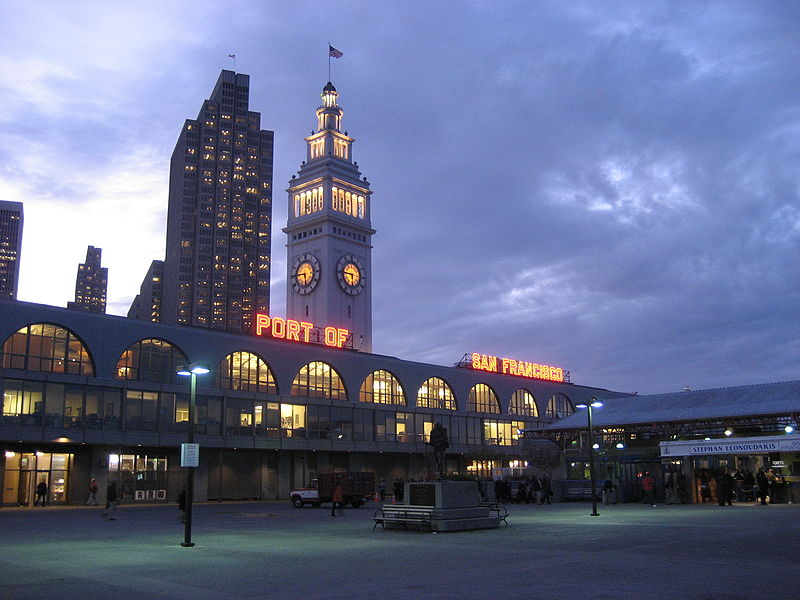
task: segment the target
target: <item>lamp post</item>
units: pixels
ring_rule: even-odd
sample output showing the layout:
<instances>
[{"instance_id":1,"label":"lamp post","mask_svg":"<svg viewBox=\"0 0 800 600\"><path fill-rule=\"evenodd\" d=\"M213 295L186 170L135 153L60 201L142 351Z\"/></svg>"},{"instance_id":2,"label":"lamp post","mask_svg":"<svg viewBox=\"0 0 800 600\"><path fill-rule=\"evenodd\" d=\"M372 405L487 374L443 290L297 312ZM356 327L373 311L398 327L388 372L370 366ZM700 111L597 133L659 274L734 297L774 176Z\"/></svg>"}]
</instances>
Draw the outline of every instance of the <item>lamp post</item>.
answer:
<instances>
[{"instance_id":1,"label":"lamp post","mask_svg":"<svg viewBox=\"0 0 800 600\"><path fill-rule=\"evenodd\" d=\"M207 374L210 369L194 363L186 367L180 367L176 373L180 376L186 376L190 377L190 393L188 419L188 423L187 444L194 444L195 415L196 393L196 381L197 375ZM195 466L193 464L188 467L186 488L184 541L180 546L193 548L194 544L191 540L192 508ZM182 452L182 462L185 460Z\"/></svg>"},{"instance_id":2,"label":"lamp post","mask_svg":"<svg viewBox=\"0 0 800 600\"><path fill-rule=\"evenodd\" d=\"M593 397L587 401L582 403L576 404L576 408L586 408L588 417L588 433L589 455L589 461L591 484L592 510L591 516L599 516L597 509L596 479L595 472L595 464L594 455L595 449L592 418L592 409L602 407L604 404Z\"/></svg>"}]
</instances>

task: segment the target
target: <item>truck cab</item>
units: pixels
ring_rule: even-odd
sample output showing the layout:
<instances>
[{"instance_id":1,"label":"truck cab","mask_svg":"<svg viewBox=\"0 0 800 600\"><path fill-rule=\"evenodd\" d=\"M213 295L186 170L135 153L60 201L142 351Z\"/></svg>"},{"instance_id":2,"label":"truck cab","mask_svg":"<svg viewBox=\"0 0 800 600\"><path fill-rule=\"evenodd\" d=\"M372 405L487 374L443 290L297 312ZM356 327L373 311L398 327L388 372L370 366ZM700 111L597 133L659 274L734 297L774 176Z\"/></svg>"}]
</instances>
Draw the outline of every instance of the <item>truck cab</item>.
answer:
<instances>
[{"instance_id":1,"label":"truck cab","mask_svg":"<svg viewBox=\"0 0 800 600\"><path fill-rule=\"evenodd\" d=\"M310 504L314 507L319 507L322 501L320 500L319 493L319 484L318 479L314 478L305 487L296 489L291 491L291 499L292 503L295 508L302 508L304 504Z\"/></svg>"}]
</instances>

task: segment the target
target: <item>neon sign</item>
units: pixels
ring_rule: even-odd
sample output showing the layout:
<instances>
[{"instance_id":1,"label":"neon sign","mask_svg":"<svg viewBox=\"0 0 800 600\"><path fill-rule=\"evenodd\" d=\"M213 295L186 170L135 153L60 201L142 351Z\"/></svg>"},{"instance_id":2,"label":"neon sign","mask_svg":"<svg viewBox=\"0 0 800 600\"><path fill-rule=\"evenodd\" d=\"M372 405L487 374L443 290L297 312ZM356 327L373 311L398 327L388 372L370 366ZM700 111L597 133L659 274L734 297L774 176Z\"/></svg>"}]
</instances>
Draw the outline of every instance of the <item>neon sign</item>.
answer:
<instances>
[{"instance_id":1,"label":"neon sign","mask_svg":"<svg viewBox=\"0 0 800 600\"><path fill-rule=\"evenodd\" d=\"M255 320L255 332L257 336L269 335L274 338L305 343L323 343L327 346L339 348L343 348L351 338L349 330L330 326L323 328L316 327L313 323L275 317L271 317L267 314L257 313Z\"/></svg>"},{"instance_id":2,"label":"neon sign","mask_svg":"<svg viewBox=\"0 0 800 600\"><path fill-rule=\"evenodd\" d=\"M500 358L493 356L476 353L465 356L467 366L473 369L509 375L560 382L566 381L565 372L562 368L506 358Z\"/></svg>"}]
</instances>

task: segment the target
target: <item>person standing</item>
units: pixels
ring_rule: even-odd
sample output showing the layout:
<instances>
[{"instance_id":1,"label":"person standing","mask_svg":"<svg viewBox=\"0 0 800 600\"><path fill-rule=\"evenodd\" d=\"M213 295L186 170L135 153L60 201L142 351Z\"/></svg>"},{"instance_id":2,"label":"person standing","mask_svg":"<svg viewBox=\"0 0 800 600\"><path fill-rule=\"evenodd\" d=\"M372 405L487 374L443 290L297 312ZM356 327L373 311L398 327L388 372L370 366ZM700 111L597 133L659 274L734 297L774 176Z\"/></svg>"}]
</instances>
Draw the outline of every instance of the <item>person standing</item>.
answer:
<instances>
[{"instance_id":1,"label":"person standing","mask_svg":"<svg viewBox=\"0 0 800 600\"><path fill-rule=\"evenodd\" d=\"M386 489L386 483L383 477L381 477L378 482L377 486L379 494L380 499L381 503L385 501Z\"/></svg>"},{"instance_id":2,"label":"person standing","mask_svg":"<svg viewBox=\"0 0 800 600\"><path fill-rule=\"evenodd\" d=\"M643 504L649 504L653 507L655 507L655 481L649 472L646 471L642 479L642 488L644 495Z\"/></svg>"},{"instance_id":3,"label":"person standing","mask_svg":"<svg viewBox=\"0 0 800 600\"><path fill-rule=\"evenodd\" d=\"M676 489L678 500L680 504L685 504L689 501L689 497L687 479L686 475L681 471L676 474Z\"/></svg>"},{"instance_id":4,"label":"person standing","mask_svg":"<svg viewBox=\"0 0 800 600\"><path fill-rule=\"evenodd\" d=\"M766 499L768 495L769 491L769 480L765 471L764 467L760 467L758 471L756 478L756 483L758 487L758 494L760 501L760 505L766 505L767 503Z\"/></svg>"},{"instance_id":5,"label":"person standing","mask_svg":"<svg viewBox=\"0 0 800 600\"><path fill-rule=\"evenodd\" d=\"M109 482L107 489L106 504L106 508L103 514L103 516L109 520L115 520L115 516L118 500L116 485L114 482Z\"/></svg>"},{"instance_id":6,"label":"person standing","mask_svg":"<svg viewBox=\"0 0 800 600\"><path fill-rule=\"evenodd\" d=\"M756 484L755 478L752 472L748 470L743 473L742 488L743 496L743 500L747 502L751 502L755 501L755 496L754 491Z\"/></svg>"},{"instance_id":7,"label":"person standing","mask_svg":"<svg viewBox=\"0 0 800 600\"><path fill-rule=\"evenodd\" d=\"M727 468L723 468L720 474L717 478L717 493L719 506L732 505L732 499L734 483L734 479Z\"/></svg>"},{"instance_id":8,"label":"person standing","mask_svg":"<svg viewBox=\"0 0 800 600\"><path fill-rule=\"evenodd\" d=\"M337 505L340 509L340 515L342 514L343 506L343 491L341 483L337 482L332 493L332 507L331 516L333 517L337 516L336 511Z\"/></svg>"},{"instance_id":9,"label":"person standing","mask_svg":"<svg viewBox=\"0 0 800 600\"><path fill-rule=\"evenodd\" d=\"M542 481L539 475L535 475L532 481L531 485L535 503L540 506L543 502L544 494Z\"/></svg>"},{"instance_id":10,"label":"person standing","mask_svg":"<svg viewBox=\"0 0 800 600\"><path fill-rule=\"evenodd\" d=\"M35 507L41 501L42 508L46 506L48 494L48 486L45 480L43 478L37 486L36 491L36 497L34 505Z\"/></svg>"},{"instance_id":11,"label":"person standing","mask_svg":"<svg viewBox=\"0 0 800 600\"><path fill-rule=\"evenodd\" d=\"M614 491L615 485L611 479L606 479L603 485L602 492L602 497L604 505L608 505L612 503L616 503L614 496Z\"/></svg>"},{"instance_id":12,"label":"person standing","mask_svg":"<svg viewBox=\"0 0 800 600\"><path fill-rule=\"evenodd\" d=\"M393 487L393 491L395 503L402 503L404 496L404 485L403 481L399 478L397 478L394 483Z\"/></svg>"},{"instance_id":13,"label":"person standing","mask_svg":"<svg viewBox=\"0 0 800 600\"><path fill-rule=\"evenodd\" d=\"M87 505L92 505L97 506L98 504L96 497L98 491L98 487L96 479L92 478L89 485L88 490L88 494Z\"/></svg>"},{"instance_id":14,"label":"person standing","mask_svg":"<svg viewBox=\"0 0 800 600\"><path fill-rule=\"evenodd\" d=\"M550 479L546 474L542 480L542 484L544 495L544 497L546 504L551 504L552 500L553 492Z\"/></svg>"}]
</instances>

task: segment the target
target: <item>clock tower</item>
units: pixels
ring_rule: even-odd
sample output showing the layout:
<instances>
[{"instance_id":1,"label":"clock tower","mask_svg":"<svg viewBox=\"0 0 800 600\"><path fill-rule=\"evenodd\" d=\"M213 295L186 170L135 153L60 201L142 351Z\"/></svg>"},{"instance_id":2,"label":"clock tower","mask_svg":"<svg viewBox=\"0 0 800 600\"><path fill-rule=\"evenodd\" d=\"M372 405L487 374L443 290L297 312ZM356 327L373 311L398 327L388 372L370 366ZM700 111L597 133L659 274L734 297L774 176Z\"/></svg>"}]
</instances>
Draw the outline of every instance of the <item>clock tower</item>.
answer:
<instances>
[{"instance_id":1,"label":"clock tower","mask_svg":"<svg viewBox=\"0 0 800 600\"><path fill-rule=\"evenodd\" d=\"M348 329L352 334L352 349L372 352L371 293L371 237L375 232L370 225L370 188L366 177L361 178L357 165L352 159L353 138L341 130L342 110L338 103L338 92L329 81L322 90L322 105L316 110L317 126L306 139L308 156L290 182L288 220L284 231L287 235L287 317L325 327L330 326Z\"/></svg>"}]
</instances>

